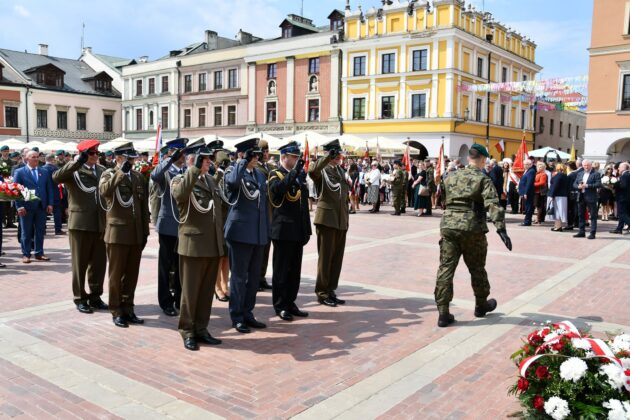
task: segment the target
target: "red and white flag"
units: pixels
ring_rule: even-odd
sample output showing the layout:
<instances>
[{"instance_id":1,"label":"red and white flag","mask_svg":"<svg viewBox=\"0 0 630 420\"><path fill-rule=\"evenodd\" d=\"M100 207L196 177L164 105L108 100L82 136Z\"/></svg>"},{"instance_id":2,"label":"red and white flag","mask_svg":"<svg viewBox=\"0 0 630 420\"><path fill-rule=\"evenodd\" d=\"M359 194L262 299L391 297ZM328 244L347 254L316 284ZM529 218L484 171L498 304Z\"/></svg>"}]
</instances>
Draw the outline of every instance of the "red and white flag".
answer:
<instances>
[{"instance_id":1,"label":"red and white flag","mask_svg":"<svg viewBox=\"0 0 630 420\"><path fill-rule=\"evenodd\" d=\"M523 133L521 144L517 152L513 165L513 172L519 176L525 171L524 164L525 160L529 158L526 141L525 140L525 133Z\"/></svg>"},{"instance_id":2,"label":"red and white flag","mask_svg":"<svg viewBox=\"0 0 630 420\"><path fill-rule=\"evenodd\" d=\"M158 123L156 138L155 149L154 155L152 161L152 165L155 166L159 163L159 156L160 150L162 147L162 134L161 123Z\"/></svg>"},{"instance_id":3,"label":"red and white flag","mask_svg":"<svg viewBox=\"0 0 630 420\"><path fill-rule=\"evenodd\" d=\"M310 158L308 140L306 136L305 139L305 146L303 160L305 161L304 166L304 170L307 171L308 171L309 166L310 162Z\"/></svg>"},{"instance_id":4,"label":"red and white flag","mask_svg":"<svg viewBox=\"0 0 630 420\"><path fill-rule=\"evenodd\" d=\"M405 168L405 171L410 172L411 172L410 150L410 147L407 143L407 146L403 156L402 162Z\"/></svg>"},{"instance_id":5,"label":"red and white flag","mask_svg":"<svg viewBox=\"0 0 630 420\"><path fill-rule=\"evenodd\" d=\"M435 176L434 174L435 182L436 184L440 182L441 178L442 175L445 169L444 147L444 143L442 143L440 147L438 158L435 169Z\"/></svg>"},{"instance_id":6,"label":"red and white flag","mask_svg":"<svg viewBox=\"0 0 630 420\"><path fill-rule=\"evenodd\" d=\"M497 143L494 145L499 153L503 153L505 151L505 147L504 140L502 139Z\"/></svg>"}]
</instances>

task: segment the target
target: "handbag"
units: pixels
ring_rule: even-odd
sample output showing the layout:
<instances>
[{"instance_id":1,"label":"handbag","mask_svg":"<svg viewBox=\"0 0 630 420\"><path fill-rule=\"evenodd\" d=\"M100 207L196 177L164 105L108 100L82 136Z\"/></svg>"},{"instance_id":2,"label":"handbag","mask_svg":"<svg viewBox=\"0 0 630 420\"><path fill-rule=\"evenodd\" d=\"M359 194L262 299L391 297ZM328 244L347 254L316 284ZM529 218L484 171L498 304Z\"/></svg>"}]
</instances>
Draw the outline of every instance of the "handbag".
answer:
<instances>
[{"instance_id":1,"label":"handbag","mask_svg":"<svg viewBox=\"0 0 630 420\"><path fill-rule=\"evenodd\" d=\"M419 191L418 195L424 197L428 196L430 195L430 191L428 187L426 186L421 185Z\"/></svg>"},{"instance_id":2,"label":"handbag","mask_svg":"<svg viewBox=\"0 0 630 420\"><path fill-rule=\"evenodd\" d=\"M554 216L555 214L555 208L554 204L553 199L549 202L547 209L546 214L550 216Z\"/></svg>"}]
</instances>

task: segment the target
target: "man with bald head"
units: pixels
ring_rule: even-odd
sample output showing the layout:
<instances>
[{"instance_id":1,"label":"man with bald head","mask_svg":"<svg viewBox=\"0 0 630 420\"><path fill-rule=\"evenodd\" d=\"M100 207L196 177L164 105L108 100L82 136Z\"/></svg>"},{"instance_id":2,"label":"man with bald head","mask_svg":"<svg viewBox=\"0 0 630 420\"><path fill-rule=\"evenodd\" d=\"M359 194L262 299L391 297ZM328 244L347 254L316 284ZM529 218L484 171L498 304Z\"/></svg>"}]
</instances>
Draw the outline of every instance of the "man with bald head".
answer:
<instances>
[{"instance_id":1,"label":"man with bald head","mask_svg":"<svg viewBox=\"0 0 630 420\"><path fill-rule=\"evenodd\" d=\"M592 166L592 162L585 158L582 162L582 166L584 170L581 174L577 176L572 186L578 190L578 205L579 231L574 237L579 238L586 237L585 233L586 221L586 210L588 209L590 220L590 232L587 239L595 239L597 229L598 207L598 189L602 187L601 176Z\"/></svg>"}]
</instances>

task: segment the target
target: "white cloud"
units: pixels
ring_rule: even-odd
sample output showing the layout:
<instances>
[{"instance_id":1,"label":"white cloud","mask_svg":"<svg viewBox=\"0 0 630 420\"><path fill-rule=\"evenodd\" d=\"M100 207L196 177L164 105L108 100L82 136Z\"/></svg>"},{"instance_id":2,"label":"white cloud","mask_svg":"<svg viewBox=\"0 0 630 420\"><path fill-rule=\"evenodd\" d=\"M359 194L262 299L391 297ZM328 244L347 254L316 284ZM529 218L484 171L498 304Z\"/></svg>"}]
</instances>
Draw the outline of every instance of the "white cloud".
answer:
<instances>
[{"instance_id":1,"label":"white cloud","mask_svg":"<svg viewBox=\"0 0 630 420\"><path fill-rule=\"evenodd\" d=\"M14 11L19 15L26 18L30 17L30 12L22 5L14 5Z\"/></svg>"}]
</instances>

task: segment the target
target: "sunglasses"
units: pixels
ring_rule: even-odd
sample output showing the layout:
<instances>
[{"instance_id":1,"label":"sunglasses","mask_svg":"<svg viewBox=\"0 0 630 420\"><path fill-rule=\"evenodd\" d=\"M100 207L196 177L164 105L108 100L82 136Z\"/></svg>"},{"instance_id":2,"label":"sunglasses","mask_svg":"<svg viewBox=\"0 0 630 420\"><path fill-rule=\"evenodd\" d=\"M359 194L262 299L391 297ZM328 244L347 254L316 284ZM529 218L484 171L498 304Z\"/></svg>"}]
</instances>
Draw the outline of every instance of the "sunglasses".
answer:
<instances>
[{"instance_id":1,"label":"sunglasses","mask_svg":"<svg viewBox=\"0 0 630 420\"><path fill-rule=\"evenodd\" d=\"M99 154L98 153L98 151L88 151L87 154L91 156Z\"/></svg>"}]
</instances>

